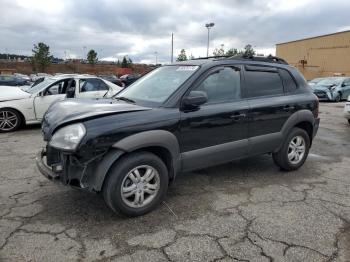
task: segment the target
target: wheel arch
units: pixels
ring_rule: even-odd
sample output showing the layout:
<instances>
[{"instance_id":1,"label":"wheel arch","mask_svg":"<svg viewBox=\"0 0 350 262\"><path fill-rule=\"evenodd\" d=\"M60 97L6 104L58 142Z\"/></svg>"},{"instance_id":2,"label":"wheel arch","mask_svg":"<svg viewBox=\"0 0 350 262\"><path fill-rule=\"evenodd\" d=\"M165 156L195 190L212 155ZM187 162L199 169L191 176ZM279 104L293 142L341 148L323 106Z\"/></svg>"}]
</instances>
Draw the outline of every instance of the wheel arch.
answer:
<instances>
[{"instance_id":1,"label":"wheel arch","mask_svg":"<svg viewBox=\"0 0 350 262\"><path fill-rule=\"evenodd\" d=\"M129 136L113 144L111 148L103 158L97 167L95 173L92 183L92 187L94 191L101 191L103 184L112 165L125 156L130 153L142 151L150 152L158 156L166 164L169 174L170 181L174 179L180 167L180 158L179 145L176 136L169 131L159 130L152 130L139 133Z\"/></svg>"},{"instance_id":2,"label":"wheel arch","mask_svg":"<svg viewBox=\"0 0 350 262\"><path fill-rule=\"evenodd\" d=\"M315 122L315 118L312 112L308 110L300 110L291 115L288 119L283 126L281 131L284 138L289 133L292 128L297 127L302 129L306 131L309 136L310 140L310 146L311 146L313 138Z\"/></svg>"},{"instance_id":3,"label":"wheel arch","mask_svg":"<svg viewBox=\"0 0 350 262\"><path fill-rule=\"evenodd\" d=\"M19 115L21 119L20 118L21 124L20 126L22 126L26 124L26 119L23 113L24 112L22 112L17 108L9 106L3 106L5 107L0 107L0 110L9 109L10 109L17 112Z\"/></svg>"}]
</instances>

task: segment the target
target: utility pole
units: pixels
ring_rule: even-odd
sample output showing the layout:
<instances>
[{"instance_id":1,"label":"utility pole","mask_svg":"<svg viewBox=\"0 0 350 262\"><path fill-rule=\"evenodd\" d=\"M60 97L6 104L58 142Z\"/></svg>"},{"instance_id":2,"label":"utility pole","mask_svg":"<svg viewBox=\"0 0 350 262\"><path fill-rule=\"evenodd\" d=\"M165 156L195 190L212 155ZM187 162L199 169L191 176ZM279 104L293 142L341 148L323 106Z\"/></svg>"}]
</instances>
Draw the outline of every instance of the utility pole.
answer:
<instances>
[{"instance_id":1,"label":"utility pole","mask_svg":"<svg viewBox=\"0 0 350 262\"><path fill-rule=\"evenodd\" d=\"M174 46L173 43L173 34L172 32L171 39L171 63L173 63L173 50Z\"/></svg>"},{"instance_id":2,"label":"utility pole","mask_svg":"<svg viewBox=\"0 0 350 262\"><path fill-rule=\"evenodd\" d=\"M207 57L209 57L209 46L210 36L209 38L210 33L210 29L213 27L214 27L215 24L213 23L208 23L204 25L206 26L205 27L208 29L207 42Z\"/></svg>"}]
</instances>

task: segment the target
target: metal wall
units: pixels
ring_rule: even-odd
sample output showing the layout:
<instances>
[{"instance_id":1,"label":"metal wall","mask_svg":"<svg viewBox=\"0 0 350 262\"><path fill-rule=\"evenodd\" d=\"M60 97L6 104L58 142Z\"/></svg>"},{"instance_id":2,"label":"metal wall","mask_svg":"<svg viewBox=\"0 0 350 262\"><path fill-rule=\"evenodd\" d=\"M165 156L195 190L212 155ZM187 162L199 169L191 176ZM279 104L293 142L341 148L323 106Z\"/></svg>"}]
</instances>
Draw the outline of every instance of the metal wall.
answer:
<instances>
[{"instance_id":1,"label":"metal wall","mask_svg":"<svg viewBox=\"0 0 350 262\"><path fill-rule=\"evenodd\" d=\"M276 55L284 59L289 63L297 67L308 80L318 77L338 75L345 75L350 76L350 31L343 32L300 40L278 44L276 46Z\"/></svg>"}]
</instances>

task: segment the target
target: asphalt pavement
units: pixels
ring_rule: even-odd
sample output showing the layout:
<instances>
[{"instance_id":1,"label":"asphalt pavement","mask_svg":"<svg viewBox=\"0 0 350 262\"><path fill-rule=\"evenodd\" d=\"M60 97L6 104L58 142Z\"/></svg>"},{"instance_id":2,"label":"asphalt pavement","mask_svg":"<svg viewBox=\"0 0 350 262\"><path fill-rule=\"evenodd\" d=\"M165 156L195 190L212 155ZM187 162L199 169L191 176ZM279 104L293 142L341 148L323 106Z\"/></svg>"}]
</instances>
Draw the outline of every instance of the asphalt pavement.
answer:
<instances>
[{"instance_id":1,"label":"asphalt pavement","mask_svg":"<svg viewBox=\"0 0 350 262\"><path fill-rule=\"evenodd\" d=\"M296 172L282 172L274 165L271 156L267 155L236 161L231 163L190 173L180 174L170 187L166 199L158 209L144 216L136 218L123 218L116 215L107 208L101 196L76 190L53 183L42 176L36 169L35 155L43 144L39 126L29 127L14 133L0 134L0 261L174 261L350 261L350 127L341 114L345 103L321 103L320 110L321 121L320 128L305 165Z\"/></svg>"}]
</instances>

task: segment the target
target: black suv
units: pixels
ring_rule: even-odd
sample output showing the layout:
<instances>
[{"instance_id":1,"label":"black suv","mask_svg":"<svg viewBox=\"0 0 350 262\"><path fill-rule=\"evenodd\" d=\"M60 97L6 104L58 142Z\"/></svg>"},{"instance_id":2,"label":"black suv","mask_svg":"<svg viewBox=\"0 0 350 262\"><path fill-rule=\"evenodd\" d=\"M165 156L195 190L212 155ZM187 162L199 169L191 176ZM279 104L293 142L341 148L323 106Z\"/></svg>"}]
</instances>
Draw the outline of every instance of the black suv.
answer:
<instances>
[{"instance_id":1,"label":"black suv","mask_svg":"<svg viewBox=\"0 0 350 262\"><path fill-rule=\"evenodd\" d=\"M38 169L49 179L60 181L64 184L95 192L101 192L108 206L114 211L130 216L142 215L154 209L164 198L170 181L174 180L177 173L220 164L240 158L262 154L271 153L276 164L283 170L294 170L302 166L306 159L313 139L318 129L318 99L311 91L302 75L293 67L276 57L261 58L257 57L232 57L228 58L194 60L168 65L155 69L118 94L113 99L87 100L69 99L53 104L46 113L42 125L42 130L47 146L37 157Z\"/></svg>"}]
</instances>

